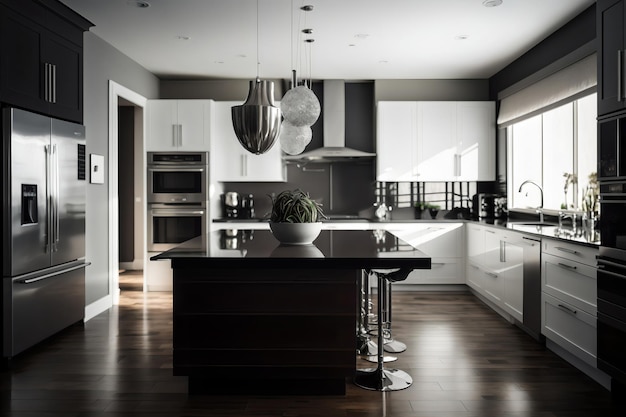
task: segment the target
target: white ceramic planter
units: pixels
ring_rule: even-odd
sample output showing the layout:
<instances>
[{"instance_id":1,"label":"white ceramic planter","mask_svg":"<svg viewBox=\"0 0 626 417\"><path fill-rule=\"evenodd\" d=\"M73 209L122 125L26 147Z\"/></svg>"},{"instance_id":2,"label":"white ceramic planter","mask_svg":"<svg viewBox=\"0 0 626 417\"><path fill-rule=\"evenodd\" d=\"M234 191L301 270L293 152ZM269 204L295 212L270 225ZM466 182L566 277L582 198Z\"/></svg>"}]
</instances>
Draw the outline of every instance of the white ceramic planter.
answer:
<instances>
[{"instance_id":1,"label":"white ceramic planter","mask_svg":"<svg viewBox=\"0 0 626 417\"><path fill-rule=\"evenodd\" d=\"M288 245L304 245L311 244L318 236L322 227L322 222L308 223L276 223L270 222L270 229L277 240L283 244Z\"/></svg>"}]
</instances>

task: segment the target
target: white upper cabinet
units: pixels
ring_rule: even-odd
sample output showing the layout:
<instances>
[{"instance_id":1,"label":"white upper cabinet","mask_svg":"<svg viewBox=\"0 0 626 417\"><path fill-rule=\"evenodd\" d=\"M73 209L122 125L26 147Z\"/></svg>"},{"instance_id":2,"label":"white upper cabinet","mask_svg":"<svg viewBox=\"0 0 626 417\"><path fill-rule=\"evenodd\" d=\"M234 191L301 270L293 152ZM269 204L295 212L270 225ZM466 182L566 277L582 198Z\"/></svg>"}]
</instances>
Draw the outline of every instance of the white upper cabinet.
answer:
<instances>
[{"instance_id":1,"label":"white upper cabinet","mask_svg":"<svg viewBox=\"0 0 626 417\"><path fill-rule=\"evenodd\" d=\"M456 125L457 145L456 150L458 181L492 181L496 179L495 166L495 148L496 136L495 103L491 101L480 102L457 102L456 115Z\"/></svg>"},{"instance_id":2,"label":"white upper cabinet","mask_svg":"<svg viewBox=\"0 0 626 417\"><path fill-rule=\"evenodd\" d=\"M147 124L146 147L147 151L208 151L210 147L210 133L212 100L149 100L147 106Z\"/></svg>"},{"instance_id":3,"label":"white upper cabinet","mask_svg":"<svg viewBox=\"0 0 626 417\"><path fill-rule=\"evenodd\" d=\"M285 182L285 168L282 159L282 152L278 140L267 153L260 155L253 154L244 149L236 137L232 123L231 107L242 103L240 102L215 102L213 108L211 152L211 181L230 182Z\"/></svg>"},{"instance_id":4,"label":"white upper cabinet","mask_svg":"<svg viewBox=\"0 0 626 417\"><path fill-rule=\"evenodd\" d=\"M430 101L428 102L379 102L377 109L377 180L382 181L490 181L495 180L495 103L479 101L462 102L446 101Z\"/></svg>"},{"instance_id":5,"label":"white upper cabinet","mask_svg":"<svg viewBox=\"0 0 626 417\"><path fill-rule=\"evenodd\" d=\"M417 181L417 144L416 140L417 118L417 102L378 102L377 109L377 147L376 151L377 159L377 181Z\"/></svg>"},{"instance_id":6,"label":"white upper cabinet","mask_svg":"<svg viewBox=\"0 0 626 417\"><path fill-rule=\"evenodd\" d=\"M418 169L418 181L456 181L456 167L457 161L455 156L457 152L456 109L456 102L419 102L417 119Z\"/></svg>"}]
</instances>

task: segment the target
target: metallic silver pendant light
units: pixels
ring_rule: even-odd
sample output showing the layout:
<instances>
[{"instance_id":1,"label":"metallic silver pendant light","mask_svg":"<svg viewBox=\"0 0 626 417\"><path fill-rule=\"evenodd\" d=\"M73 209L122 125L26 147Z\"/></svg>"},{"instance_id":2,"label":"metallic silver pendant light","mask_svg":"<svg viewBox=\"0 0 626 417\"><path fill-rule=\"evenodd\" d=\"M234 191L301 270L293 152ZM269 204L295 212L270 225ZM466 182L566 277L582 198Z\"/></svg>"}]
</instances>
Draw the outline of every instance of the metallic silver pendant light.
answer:
<instances>
[{"instance_id":1,"label":"metallic silver pendant light","mask_svg":"<svg viewBox=\"0 0 626 417\"><path fill-rule=\"evenodd\" d=\"M281 102L281 110L284 119L282 123L279 139L280 145L283 151L290 155L296 155L302 153L310 142L312 138L312 131L311 127L318 119L321 111L321 107L318 99L310 88L311 83L309 79L309 87L305 85L298 86L296 72L295 68L292 73L291 89L286 92ZM310 46L315 40L309 37L303 41L309 45L309 78L311 74L311 59ZM313 5L305 5L299 9L305 13L313 10ZM312 32L312 29L307 29L299 31L309 36ZM293 0L292 1L292 27L293 25ZM292 46L292 65L293 63L293 46ZM293 45L293 33L292 35L292 43Z\"/></svg>"},{"instance_id":2,"label":"metallic silver pendant light","mask_svg":"<svg viewBox=\"0 0 626 417\"><path fill-rule=\"evenodd\" d=\"M232 107L231 112L234 131L241 145L248 151L254 154L262 154L270 150L275 143L280 133L281 121L281 110L274 106L274 86L272 81L260 80L259 75L259 61L258 57L259 31L259 1L257 0L257 78L250 82L249 91L246 101L241 105Z\"/></svg>"}]
</instances>

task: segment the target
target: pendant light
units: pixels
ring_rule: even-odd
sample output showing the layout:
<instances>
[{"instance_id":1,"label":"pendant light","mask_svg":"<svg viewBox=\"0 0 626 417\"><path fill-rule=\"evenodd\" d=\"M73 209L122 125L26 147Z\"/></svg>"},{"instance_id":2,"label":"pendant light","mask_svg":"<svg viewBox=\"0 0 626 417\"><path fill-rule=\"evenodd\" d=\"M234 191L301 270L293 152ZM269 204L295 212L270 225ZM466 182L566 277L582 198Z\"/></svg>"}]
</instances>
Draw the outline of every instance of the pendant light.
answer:
<instances>
[{"instance_id":1,"label":"pendant light","mask_svg":"<svg viewBox=\"0 0 626 417\"><path fill-rule=\"evenodd\" d=\"M279 139L282 150L289 155L296 155L302 153L310 142L312 137L312 132L311 127L317 120L321 112L321 108L319 100L313 92L306 84L299 86L297 84L297 77L295 68L292 73L291 89L287 91L281 101L281 111L284 119L282 123ZM311 59L310 46L315 39L310 38L304 40L309 46L308 56L309 60L309 79L311 75ZM301 6L300 10L306 13L313 10L313 5ZM312 29L304 29L298 33L304 33L308 35L312 34ZM293 63L293 44L292 46L292 65ZM292 1L292 20L293 18L293 0Z\"/></svg>"},{"instance_id":2,"label":"pendant light","mask_svg":"<svg viewBox=\"0 0 626 417\"><path fill-rule=\"evenodd\" d=\"M281 122L281 110L274 106L274 86L272 81L260 80L259 74L259 0L257 0L257 8L256 13L257 71L256 79L250 82L248 95L245 102L241 105L232 107L231 112L233 127L240 144L248 151L254 154L262 154L270 150L276 141L280 132Z\"/></svg>"}]
</instances>

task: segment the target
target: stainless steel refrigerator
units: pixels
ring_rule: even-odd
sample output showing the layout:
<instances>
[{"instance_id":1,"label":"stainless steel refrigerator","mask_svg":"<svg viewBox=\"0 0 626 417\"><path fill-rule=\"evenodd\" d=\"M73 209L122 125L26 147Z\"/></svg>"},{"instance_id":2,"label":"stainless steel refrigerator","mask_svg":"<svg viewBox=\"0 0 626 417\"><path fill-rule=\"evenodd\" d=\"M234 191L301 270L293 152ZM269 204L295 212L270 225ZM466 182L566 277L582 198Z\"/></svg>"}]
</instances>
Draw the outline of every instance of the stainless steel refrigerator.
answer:
<instances>
[{"instance_id":1,"label":"stainless steel refrigerator","mask_svg":"<svg viewBox=\"0 0 626 417\"><path fill-rule=\"evenodd\" d=\"M3 108L2 113L3 153L3 220L2 345L3 358L10 358L48 337L84 318L85 300L85 205L86 186L85 131L83 126L12 108Z\"/></svg>"}]
</instances>

